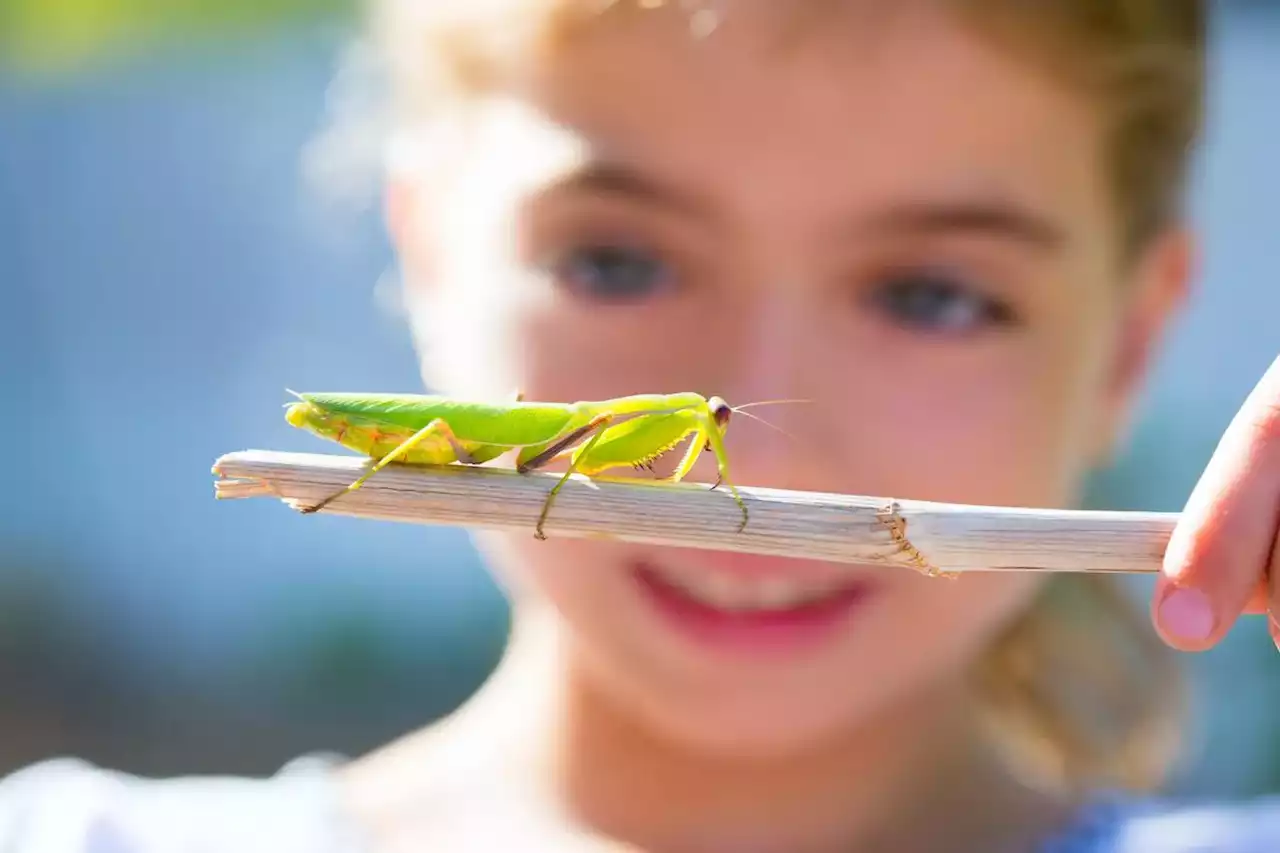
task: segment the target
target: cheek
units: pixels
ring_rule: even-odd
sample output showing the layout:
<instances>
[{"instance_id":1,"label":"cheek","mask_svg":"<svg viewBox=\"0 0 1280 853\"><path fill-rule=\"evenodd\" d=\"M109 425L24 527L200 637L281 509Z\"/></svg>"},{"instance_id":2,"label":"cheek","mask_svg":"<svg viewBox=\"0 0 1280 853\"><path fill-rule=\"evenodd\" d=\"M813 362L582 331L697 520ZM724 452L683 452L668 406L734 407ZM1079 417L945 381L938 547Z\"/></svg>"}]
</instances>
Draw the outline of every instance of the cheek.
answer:
<instances>
[{"instance_id":1,"label":"cheek","mask_svg":"<svg viewBox=\"0 0 1280 853\"><path fill-rule=\"evenodd\" d=\"M956 579L923 579L909 595L904 590L902 642L907 645L918 644L932 648L934 654L949 657L967 657L985 644L1013 618L1023 612L1043 587L1044 579L1032 573L991 573L966 574ZM914 622L917 630L905 628Z\"/></svg>"},{"instance_id":2,"label":"cheek","mask_svg":"<svg viewBox=\"0 0 1280 853\"><path fill-rule=\"evenodd\" d=\"M856 676L861 683L876 685L873 690L862 689L846 698L852 715L874 714L878 708L889 707L938 683L949 684L971 672L995 639L1029 607L1044 583L1040 578L1029 574L999 574L967 575L954 580L919 578L904 579L873 624L867 624L860 637L850 637L842 668L847 675ZM870 649L892 649L892 654L867 654Z\"/></svg>"},{"instance_id":3,"label":"cheek","mask_svg":"<svg viewBox=\"0 0 1280 853\"><path fill-rule=\"evenodd\" d=\"M644 305L625 308L589 307L570 304L568 298L560 297L522 312L513 325L513 334L521 343L518 369L531 398L562 400L602 399L641 393L671 393L693 389L715 394L715 381L706 356L706 336L715 333L699 320L702 311L676 311Z\"/></svg>"},{"instance_id":4,"label":"cheek","mask_svg":"<svg viewBox=\"0 0 1280 853\"><path fill-rule=\"evenodd\" d=\"M479 531L473 534L473 540L497 575L499 582L510 590L517 602L526 597L544 600L553 605L571 625L583 627L590 635L594 624L608 625L611 615L625 604L625 590L619 582L617 568L625 557L621 548L614 543L593 541L588 539L551 539L536 542L531 534Z\"/></svg>"},{"instance_id":5,"label":"cheek","mask_svg":"<svg viewBox=\"0 0 1280 853\"><path fill-rule=\"evenodd\" d=\"M1072 502L1089 456L1099 383L1095 342L1078 342L1071 348L1056 345L1048 335L1027 335L964 349L901 348L891 371L885 369L885 358L859 354L841 359L842 371L828 374L829 389L842 387L847 405L826 430L825 448L841 448L854 492L966 503L1054 506Z\"/></svg>"}]
</instances>

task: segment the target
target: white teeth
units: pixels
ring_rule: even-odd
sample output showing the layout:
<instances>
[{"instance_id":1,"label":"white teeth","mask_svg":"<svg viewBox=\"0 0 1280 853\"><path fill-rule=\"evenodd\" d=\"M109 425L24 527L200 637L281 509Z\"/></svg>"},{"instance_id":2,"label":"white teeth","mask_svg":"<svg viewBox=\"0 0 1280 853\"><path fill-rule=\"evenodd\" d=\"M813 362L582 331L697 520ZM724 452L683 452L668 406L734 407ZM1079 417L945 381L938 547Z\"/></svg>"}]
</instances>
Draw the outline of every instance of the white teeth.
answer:
<instances>
[{"instance_id":1,"label":"white teeth","mask_svg":"<svg viewBox=\"0 0 1280 853\"><path fill-rule=\"evenodd\" d=\"M659 569L657 572L665 582L677 587L694 599L704 604L721 609L738 611L753 610L781 610L822 599L837 591L839 584L831 580L806 582L790 578L775 577L763 578L744 578L722 572L702 571L682 573Z\"/></svg>"},{"instance_id":2,"label":"white teeth","mask_svg":"<svg viewBox=\"0 0 1280 853\"><path fill-rule=\"evenodd\" d=\"M780 608L793 605L804 599L806 591L800 584L783 579L776 578L763 580L758 586L756 591L759 597L759 604L764 607Z\"/></svg>"}]
</instances>

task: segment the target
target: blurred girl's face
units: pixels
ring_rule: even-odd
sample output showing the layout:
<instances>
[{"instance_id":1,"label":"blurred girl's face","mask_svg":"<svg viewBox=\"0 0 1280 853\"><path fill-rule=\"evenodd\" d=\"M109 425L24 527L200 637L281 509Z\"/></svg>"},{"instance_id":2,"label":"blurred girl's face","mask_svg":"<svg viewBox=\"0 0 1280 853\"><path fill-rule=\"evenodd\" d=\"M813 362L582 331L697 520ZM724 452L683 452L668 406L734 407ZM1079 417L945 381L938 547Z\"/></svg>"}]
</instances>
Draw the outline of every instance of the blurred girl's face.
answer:
<instances>
[{"instance_id":1,"label":"blurred girl's face","mask_svg":"<svg viewBox=\"0 0 1280 853\"><path fill-rule=\"evenodd\" d=\"M739 403L785 397L812 401L755 410L786 434L737 417L726 440L737 484L977 503L1052 506L1073 502L1083 473L1112 443L1146 348L1182 280L1174 252L1153 249L1123 281L1092 107L923 4L877 18L874 33L836 15L790 52L770 52L784 4L738 3L710 39L694 40L676 8L613 13L533 69L526 91L494 105L449 167L410 190L393 218L426 351L424 369L433 386L452 393L562 401L691 389ZM952 678L1038 590L1035 576L991 574L936 581L901 570L553 538L543 543L524 533L488 541L502 570L554 603L599 682L668 731L703 742L772 749L844 728ZM709 454L690 479L714 481Z\"/></svg>"}]
</instances>

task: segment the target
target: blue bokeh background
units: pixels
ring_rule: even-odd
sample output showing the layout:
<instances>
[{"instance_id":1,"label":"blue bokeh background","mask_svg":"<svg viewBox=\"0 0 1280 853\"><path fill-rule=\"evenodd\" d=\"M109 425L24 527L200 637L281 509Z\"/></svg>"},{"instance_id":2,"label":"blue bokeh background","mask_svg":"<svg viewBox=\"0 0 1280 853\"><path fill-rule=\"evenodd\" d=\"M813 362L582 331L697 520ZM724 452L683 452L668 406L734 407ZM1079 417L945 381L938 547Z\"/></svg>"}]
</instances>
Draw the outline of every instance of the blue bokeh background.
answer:
<instances>
[{"instance_id":1,"label":"blue bokeh background","mask_svg":"<svg viewBox=\"0 0 1280 853\"><path fill-rule=\"evenodd\" d=\"M377 207L334 205L303 179L304 151L321 130L342 33L301 27L262 38L162 53L85 74L39 82L0 80L0 429L5 487L0 494L0 773L53 754L75 754L140 773L269 772L297 753L314 749L358 753L447 712L479 684L502 650L506 605L461 531L296 515L274 501L214 502L210 465L222 453L245 448L321 449L280 417L285 387L414 391L420 384L407 330L380 296L379 283L392 263ZM1178 510L1231 416L1280 348L1280 217L1274 209L1280 194L1280 7L1265 2L1222 5L1215 35L1210 127L1195 191L1195 211L1208 236L1202 289L1165 350L1130 451L1097 485L1100 505ZM1197 679L1199 714L1181 790L1226 795L1280 789L1280 658L1261 625L1249 620L1220 650L1186 659Z\"/></svg>"}]
</instances>

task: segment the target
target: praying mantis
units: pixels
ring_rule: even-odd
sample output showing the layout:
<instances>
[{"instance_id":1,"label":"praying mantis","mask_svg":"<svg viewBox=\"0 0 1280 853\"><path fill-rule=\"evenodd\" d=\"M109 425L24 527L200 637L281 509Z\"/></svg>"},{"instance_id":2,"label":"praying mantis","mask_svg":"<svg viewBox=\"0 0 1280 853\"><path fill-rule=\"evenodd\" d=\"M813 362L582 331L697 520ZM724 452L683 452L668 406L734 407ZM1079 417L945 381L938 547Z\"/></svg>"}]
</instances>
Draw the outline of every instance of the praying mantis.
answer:
<instances>
[{"instance_id":1,"label":"praying mantis","mask_svg":"<svg viewBox=\"0 0 1280 853\"><path fill-rule=\"evenodd\" d=\"M689 473L704 450L715 454L719 477L711 489L726 485L742 513L740 533L749 521L746 503L730 480L724 438L731 415L747 407L732 408L719 396L706 397L698 393L644 394L570 403L526 401L519 391L508 402L479 402L428 394L301 393L290 391L300 401L288 404L285 418L289 424L374 459L372 467L347 487L300 511L312 514L339 497L359 488L392 461L413 465L481 465L517 448L516 470L522 474L534 471L569 453L571 463L546 498L535 528L535 539L547 539L543 529L556 496L574 472L590 477L615 467L652 468L652 463L692 435L689 447L673 473L662 479L677 483Z\"/></svg>"}]
</instances>

